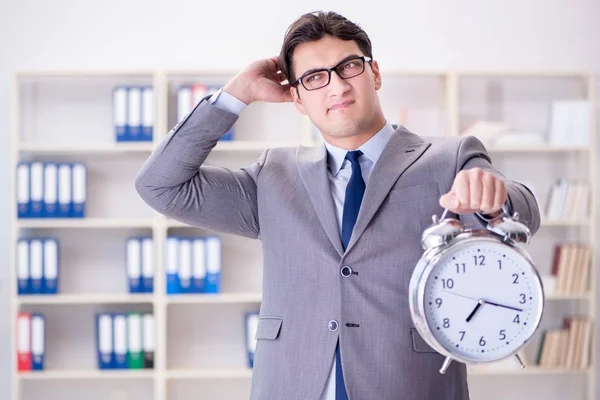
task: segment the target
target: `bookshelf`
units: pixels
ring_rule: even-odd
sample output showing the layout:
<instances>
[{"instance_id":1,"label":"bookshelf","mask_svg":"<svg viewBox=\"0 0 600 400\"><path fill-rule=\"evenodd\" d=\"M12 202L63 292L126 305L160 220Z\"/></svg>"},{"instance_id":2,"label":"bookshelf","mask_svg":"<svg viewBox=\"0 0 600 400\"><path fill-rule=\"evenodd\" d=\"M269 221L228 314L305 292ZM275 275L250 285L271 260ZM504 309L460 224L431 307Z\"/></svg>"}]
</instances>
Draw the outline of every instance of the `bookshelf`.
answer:
<instances>
[{"instance_id":1,"label":"bookshelf","mask_svg":"<svg viewBox=\"0 0 600 400\"><path fill-rule=\"evenodd\" d=\"M22 374L20 377L21 380L52 380L56 381L67 380L101 380L124 379L143 379L147 380L155 378L155 373L151 371L120 371L116 372L110 371L88 371L66 370L60 370L56 371L49 371L43 374L29 373Z\"/></svg>"},{"instance_id":2,"label":"bookshelf","mask_svg":"<svg viewBox=\"0 0 600 400\"><path fill-rule=\"evenodd\" d=\"M149 71L46 71L20 72L15 76L12 93L11 172L14 185L17 160L85 161L89 172L87 217L83 219L19 219L12 210L12 237L57 237L61 242L60 294L53 296L18 296L16 289L16 253L11 252L11 309L14 322L18 312L43 312L46 316L46 371L16 372L16 339L13 333L12 400L71 399L73 393L90 392L89 400L112 398L171 400L206 398L236 399L248 397L252 372L246 365L243 313L259 310L261 299L261 249L259 241L221 234L223 250L222 293L214 295L165 295L165 243L168 235L204 235L213 233L170 220L148 208L134 191L134 178L144 161L177 121L176 92L180 84L201 83L223 86L238 71ZM386 117L393 123L402 123L419 135L459 135L477 118L503 118L518 128L531 131L547 131L549 100L565 98L584 98L596 111L595 76L583 72L437 71L383 71L384 83L379 93ZM547 192L555 178L564 174L590 182L591 203L595 204L595 169L597 151L595 135L591 134L589 145L556 145L513 142L486 146L494 164L509 178L533 185L541 210L546 206ZM206 163L235 168L253 163L265 148L303 144L308 146L318 141L310 121L299 115L291 104L251 104L235 126L236 141L218 143ZM95 312L127 312L153 312L156 344L154 370L108 371L95 369ZM595 344L592 340L590 368L546 368L531 364L523 371L511 365L468 369L472 399L488 399L490 386L499 398L532 398L550 382L559 381L578 394L572 399L593 399L596 391ZM115 143L112 122L112 87L133 84L154 86L154 138L152 143ZM551 247L564 240L596 244L596 208L591 206L589 218L545 218L529 249L542 274L551 272ZM155 268L154 294L129 294L126 285L124 258L124 238L139 235L153 237ZM590 268L590 287L582 293L548 293L543 330L559 326L564 315L585 315L595 321L596 279L594 267ZM539 335L524 350L530 364L535 358L540 340ZM507 378L524 382L521 389L506 386ZM596 132L595 113L591 113L589 130ZM592 245L592 262L595 267L596 251Z\"/></svg>"},{"instance_id":3,"label":"bookshelf","mask_svg":"<svg viewBox=\"0 0 600 400\"><path fill-rule=\"evenodd\" d=\"M152 303L154 299L152 295L147 295L113 294L57 294L59 295L47 296L39 296L35 295L29 296L19 296L16 302L20 305L54 305L85 304L137 304Z\"/></svg>"},{"instance_id":4,"label":"bookshelf","mask_svg":"<svg viewBox=\"0 0 600 400\"><path fill-rule=\"evenodd\" d=\"M595 199L596 138L596 107L595 77L589 74L566 73L562 74L464 72L459 74L456 85L457 111L453 133L476 132L473 128L478 121L500 121L508 125L508 138L511 131L526 138L521 145L518 139L504 142L499 139L480 136L489 151L493 164L508 177L525 183L536 195L543 216L540 230L534 237L528 249L532 255L545 282L549 284L543 321L536 335L524 350L526 363L532 364L540 356L545 332L562 327L565 317L583 316L595 323L596 284L594 260L589 271L589 286L587 290L566 292L554 289L555 280L546 279L552 272L552 251L558 244L583 242L590 246L591 253L595 254L597 210L592 206L586 218L574 218L570 216L549 216L549 193L555 179L561 177L588 182L590 187L590 201ZM508 360L501 364L471 368L469 372L471 393L474 398L506 398L510 396L503 390L497 394L489 394L489 383L501 382L501 375L524 382L512 385L511 398L527 398L557 398L594 399L596 391L596 372L595 341L592 333L589 367L576 367L528 365L522 372ZM551 102L564 99L588 101L591 109L588 122L589 145L577 144L573 132L568 133L574 138L571 142L560 146L538 141L537 133L552 130ZM545 393L556 381L561 383L553 392Z\"/></svg>"}]
</instances>

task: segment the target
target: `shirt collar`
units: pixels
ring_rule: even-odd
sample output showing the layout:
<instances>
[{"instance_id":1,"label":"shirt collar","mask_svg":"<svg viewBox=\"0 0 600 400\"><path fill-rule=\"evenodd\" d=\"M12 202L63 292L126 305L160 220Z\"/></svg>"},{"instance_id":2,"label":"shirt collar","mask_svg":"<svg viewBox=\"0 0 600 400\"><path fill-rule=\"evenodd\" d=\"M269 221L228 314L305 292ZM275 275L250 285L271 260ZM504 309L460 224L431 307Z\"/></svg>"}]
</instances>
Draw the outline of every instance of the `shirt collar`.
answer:
<instances>
[{"instance_id":1,"label":"shirt collar","mask_svg":"<svg viewBox=\"0 0 600 400\"><path fill-rule=\"evenodd\" d=\"M378 160L390 139L396 130L394 128L390 123L386 123L382 129L370 139L356 150L361 150L365 156L375 164ZM337 147L325 141L325 145L328 153L328 166L333 176L336 176L340 170L347 154L348 150Z\"/></svg>"}]
</instances>

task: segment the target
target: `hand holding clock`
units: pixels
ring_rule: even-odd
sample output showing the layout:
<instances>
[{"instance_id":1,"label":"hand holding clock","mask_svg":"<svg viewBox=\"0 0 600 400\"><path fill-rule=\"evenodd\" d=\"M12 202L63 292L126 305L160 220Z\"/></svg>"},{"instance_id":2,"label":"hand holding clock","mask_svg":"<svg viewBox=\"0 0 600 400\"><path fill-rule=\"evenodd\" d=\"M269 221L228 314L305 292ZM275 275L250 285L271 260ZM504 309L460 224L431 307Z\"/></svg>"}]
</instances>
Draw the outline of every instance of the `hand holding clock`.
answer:
<instances>
[{"instance_id":1,"label":"hand holding clock","mask_svg":"<svg viewBox=\"0 0 600 400\"><path fill-rule=\"evenodd\" d=\"M505 185L502 179L489 172L477 167L466 170L461 170L456 176L449 192L441 196L439 200L439 205L457 214L472 214L478 212L494 217L500 215L502 209L502 205L506 202L508 197Z\"/></svg>"}]
</instances>

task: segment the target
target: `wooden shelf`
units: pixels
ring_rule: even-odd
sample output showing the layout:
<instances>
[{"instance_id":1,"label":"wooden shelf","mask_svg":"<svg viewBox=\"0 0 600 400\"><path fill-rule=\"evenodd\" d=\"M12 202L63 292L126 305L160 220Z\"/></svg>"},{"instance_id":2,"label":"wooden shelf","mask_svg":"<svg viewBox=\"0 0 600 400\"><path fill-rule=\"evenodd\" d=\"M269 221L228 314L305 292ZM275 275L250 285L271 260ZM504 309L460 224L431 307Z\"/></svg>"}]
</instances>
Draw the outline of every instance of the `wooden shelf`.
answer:
<instances>
[{"instance_id":1,"label":"wooden shelf","mask_svg":"<svg viewBox=\"0 0 600 400\"><path fill-rule=\"evenodd\" d=\"M95 370L50 370L26 372L19 372L17 375L20 380L76 380L99 379L152 379L156 376L154 370L145 369L143 370L115 370L111 371Z\"/></svg>"},{"instance_id":2,"label":"wooden shelf","mask_svg":"<svg viewBox=\"0 0 600 400\"><path fill-rule=\"evenodd\" d=\"M461 76L466 78L473 77L505 77L509 78L513 77L522 78L520 77L535 78L583 78L594 74L592 72L578 71L567 71L561 70L557 71L539 70L521 70L505 71L501 70L495 71L491 70L489 71L465 70L460 72Z\"/></svg>"},{"instance_id":3,"label":"wooden shelf","mask_svg":"<svg viewBox=\"0 0 600 400\"><path fill-rule=\"evenodd\" d=\"M48 219L40 218L38 219L18 219L18 226L21 228L151 228L153 224L153 219L100 218L82 218ZM550 219L542 219L541 226L584 226L589 225L589 220L572 220ZM168 228L181 227L193 227L187 224L177 221L169 220L165 223Z\"/></svg>"},{"instance_id":4,"label":"wooden shelf","mask_svg":"<svg viewBox=\"0 0 600 400\"><path fill-rule=\"evenodd\" d=\"M16 73L17 78L34 78L38 79L51 78L93 78L116 77L145 77L150 78L155 74L155 70L24 70Z\"/></svg>"},{"instance_id":5,"label":"wooden shelf","mask_svg":"<svg viewBox=\"0 0 600 400\"><path fill-rule=\"evenodd\" d=\"M21 143L18 147L17 151L24 153L34 153L47 155L64 154L79 154L113 155L124 153L145 153L150 154L154 148L153 143L147 142L132 143L98 144L97 145L89 144L73 146L74 145L64 145L32 143Z\"/></svg>"},{"instance_id":6,"label":"wooden shelf","mask_svg":"<svg viewBox=\"0 0 600 400\"><path fill-rule=\"evenodd\" d=\"M591 293L587 292L582 293L573 293L569 294L559 293L554 293L546 295L545 300L547 301L580 300L592 301L594 298Z\"/></svg>"},{"instance_id":7,"label":"wooden shelf","mask_svg":"<svg viewBox=\"0 0 600 400\"><path fill-rule=\"evenodd\" d=\"M63 304L68 305L97 304L132 304L153 303L154 298L153 294L59 294L57 295L31 295L19 296L17 300L20 305L58 305Z\"/></svg>"},{"instance_id":8,"label":"wooden shelf","mask_svg":"<svg viewBox=\"0 0 600 400\"><path fill-rule=\"evenodd\" d=\"M152 228L153 224L153 220L140 218L136 219L116 218L73 218L57 219L47 218L49 219L40 218L38 219L18 219L17 224L18 228L103 228Z\"/></svg>"},{"instance_id":9,"label":"wooden shelf","mask_svg":"<svg viewBox=\"0 0 600 400\"><path fill-rule=\"evenodd\" d=\"M252 369L248 368L207 368L205 369L173 369L166 372L167 379L192 379L196 380L213 379L251 379L252 375Z\"/></svg>"},{"instance_id":10,"label":"wooden shelf","mask_svg":"<svg viewBox=\"0 0 600 400\"><path fill-rule=\"evenodd\" d=\"M260 152L270 148L285 147L291 147L298 146L300 143L292 142L285 142L263 141L239 141L234 140L230 141L220 141L213 150L213 152Z\"/></svg>"},{"instance_id":11,"label":"wooden shelf","mask_svg":"<svg viewBox=\"0 0 600 400\"><path fill-rule=\"evenodd\" d=\"M571 219L549 219L545 217L542 217L541 226L586 226L590 223L588 219L573 220Z\"/></svg>"},{"instance_id":12,"label":"wooden shelf","mask_svg":"<svg viewBox=\"0 0 600 400\"><path fill-rule=\"evenodd\" d=\"M201 228L191 226L182 222L174 220L169 219L166 223L167 228L171 228L184 227L190 228L201 229Z\"/></svg>"},{"instance_id":13,"label":"wooden shelf","mask_svg":"<svg viewBox=\"0 0 600 400\"><path fill-rule=\"evenodd\" d=\"M487 147L488 152L493 153L536 153L541 154L548 153L552 153L589 152L589 146L556 146L545 144L546 145L534 146L521 146L516 145L512 146L508 145L497 146L493 146Z\"/></svg>"},{"instance_id":14,"label":"wooden shelf","mask_svg":"<svg viewBox=\"0 0 600 400\"><path fill-rule=\"evenodd\" d=\"M167 303L170 304L241 304L247 303L249 304L262 302L262 293L221 293L219 294L194 294L172 295L167 295Z\"/></svg>"},{"instance_id":15,"label":"wooden shelf","mask_svg":"<svg viewBox=\"0 0 600 400\"><path fill-rule=\"evenodd\" d=\"M69 294L47 295L24 295L18 296L18 303L23 305L28 304L36 305L53 304L128 304L153 303L155 295L142 293L140 294ZM258 303L262 302L262 293L219 293L217 294L193 294L165 295L167 304L245 304ZM581 294L550 294L545 297L545 301L590 300L590 293L583 293Z\"/></svg>"},{"instance_id":16,"label":"wooden shelf","mask_svg":"<svg viewBox=\"0 0 600 400\"><path fill-rule=\"evenodd\" d=\"M468 376L480 376L523 375L547 375L570 374L584 374L590 372L590 369L578 369L556 368L544 368L537 366L527 366L523 369L517 367L511 368L487 367L472 367L468 368Z\"/></svg>"}]
</instances>

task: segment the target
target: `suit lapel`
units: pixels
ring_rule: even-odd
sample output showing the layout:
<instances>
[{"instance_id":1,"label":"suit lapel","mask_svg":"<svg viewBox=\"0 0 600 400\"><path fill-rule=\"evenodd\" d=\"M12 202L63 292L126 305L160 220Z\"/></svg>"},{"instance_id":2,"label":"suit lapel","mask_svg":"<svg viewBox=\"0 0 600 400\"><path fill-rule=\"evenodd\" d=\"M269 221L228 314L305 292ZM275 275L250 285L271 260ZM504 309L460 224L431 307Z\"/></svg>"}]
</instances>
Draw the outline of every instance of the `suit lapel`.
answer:
<instances>
[{"instance_id":1,"label":"suit lapel","mask_svg":"<svg viewBox=\"0 0 600 400\"><path fill-rule=\"evenodd\" d=\"M375 165L368 182L354 229L346 250L348 253L358 240L370 222L388 194L394 184L407 168L411 166L424 152L429 147L430 143L424 141L418 136L400 127L390 139L379 159Z\"/></svg>"},{"instance_id":2,"label":"suit lapel","mask_svg":"<svg viewBox=\"0 0 600 400\"><path fill-rule=\"evenodd\" d=\"M429 147L430 143L424 141L418 136L400 127L394 134L386 146L374 168L369 179L358 216L346 253L354 246L383 202L392 187L406 169L410 167L423 153ZM316 147L299 147L297 154L297 164L300 176L317 215L330 241L341 258L344 254L329 182L326 147L322 144Z\"/></svg>"},{"instance_id":3,"label":"suit lapel","mask_svg":"<svg viewBox=\"0 0 600 400\"><path fill-rule=\"evenodd\" d=\"M341 258L343 255L343 249L337 219L330 188L329 183L327 159L327 151L325 146L322 144L316 148L304 147L299 147L297 154L297 164L299 172L301 178L317 215L329 239Z\"/></svg>"}]
</instances>

